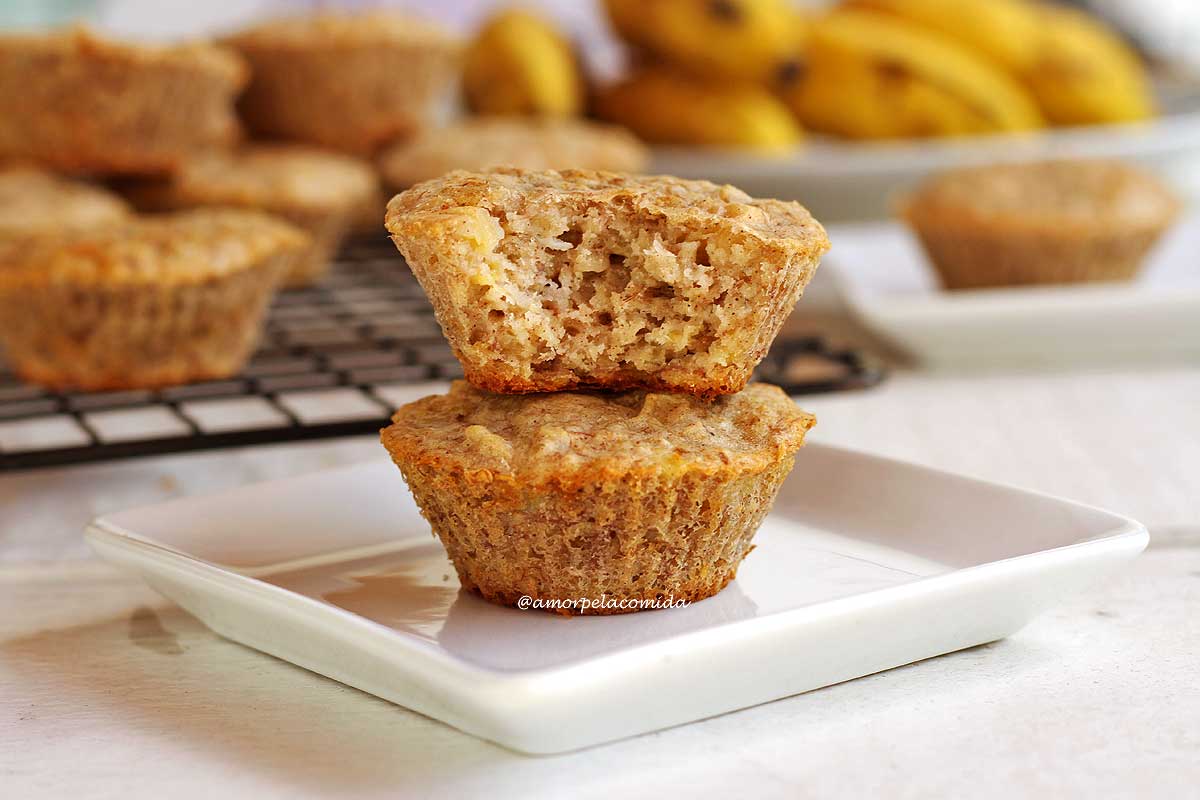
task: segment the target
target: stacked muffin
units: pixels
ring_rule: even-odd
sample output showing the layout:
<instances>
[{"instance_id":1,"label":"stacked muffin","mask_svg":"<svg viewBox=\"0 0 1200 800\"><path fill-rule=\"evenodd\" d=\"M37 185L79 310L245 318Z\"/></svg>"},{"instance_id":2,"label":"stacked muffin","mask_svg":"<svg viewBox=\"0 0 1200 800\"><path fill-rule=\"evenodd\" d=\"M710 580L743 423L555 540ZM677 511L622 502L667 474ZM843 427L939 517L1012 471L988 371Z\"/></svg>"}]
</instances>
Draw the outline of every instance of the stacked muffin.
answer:
<instances>
[{"instance_id":1,"label":"stacked muffin","mask_svg":"<svg viewBox=\"0 0 1200 800\"><path fill-rule=\"evenodd\" d=\"M0 346L21 378L55 389L131 389L226 377L240 370L256 344L270 298L278 287L310 284L323 276L341 240L370 210L377 230L381 193L373 166L357 156L430 125L435 97L452 86L456 46L451 39L408 18L379 15L300 18L262 25L219 44L205 42L160 46L113 41L80 29L34 34L0 34L0 163L22 165L0 170ZM252 131L291 141L243 144L239 110ZM393 67L402 61L407 78L397 81ZM82 179L102 179L117 193Z\"/></svg>"},{"instance_id":2,"label":"stacked muffin","mask_svg":"<svg viewBox=\"0 0 1200 800\"><path fill-rule=\"evenodd\" d=\"M401 193L390 202L385 224L424 288L468 381L454 383L448 395L425 398L400 409L381 437L459 573L461 583L494 602L513 605L523 598L572 613L619 613L709 597L732 580L814 420L776 387L746 384L829 246L824 230L799 204L751 198L734 188L696 181L576 170L535 172L504 168L488 173L455 172Z\"/></svg>"}]
</instances>

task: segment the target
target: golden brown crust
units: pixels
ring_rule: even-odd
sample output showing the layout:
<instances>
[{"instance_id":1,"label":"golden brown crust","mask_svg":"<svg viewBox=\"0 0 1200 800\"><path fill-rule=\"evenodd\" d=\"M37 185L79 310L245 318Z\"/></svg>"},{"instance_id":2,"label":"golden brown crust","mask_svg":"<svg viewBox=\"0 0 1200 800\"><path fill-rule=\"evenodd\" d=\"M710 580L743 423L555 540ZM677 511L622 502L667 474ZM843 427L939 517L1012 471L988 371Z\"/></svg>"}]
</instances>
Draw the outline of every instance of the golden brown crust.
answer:
<instances>
[{"instance_id":1,"label":"golden brown crust","mask_svg":"<svg viewBox=\"0 0 1200 800\"><path fill-rule=\"evenodd\" d=\"M754 199L734 188L705 182L577 170L536 172L504 168L485 173L454 172L395 196L389 205L386 225L433 303L439 322L470 381L498 392L554 391L579 387L625 388L644 387L712 396L739 391L765 353L829 245L824 230L800 204Z\"/></svg>"},{"instance_id":2,"label":"golden brown crust","mask_svg":"<svg viewBox=\"0 0 1200 800\"><path fill-rule=\"evenodd\" d=\"M231 36L226 41L250 62L253 78L239 105L248 126L260 135L307 142L359 154L371 154L388 142L410 135L428 126L457 72L459 45L440 30L403 16L380 14L304 17L272 22Z\"/></svg>"},{"instance_id":3,"label":"golden brown crust","mask_svg":"<svg viewBox=\"0 0 1200 800\"><path fill-rule=\"evenodd\" d=\"M0 263L0 291L51 285L94 286L150 286L193 285L258 267L262 262L280 254L292 255L307 244L307 236L284 221L259 212L233 209L204 209L138 218L116 226L71 235L18 243L7 251Z\"/></svg>"},{"instance_id":4,"label":"golden brown crust","mask_svg":"<svg viewBox=\"0 0 1200 800\"><path fill-rule=\"evenodd\" d=\"M54 235L66 232L81 231L122 223L130 216L130 209L117 195L95 185L66 179L31 167L0 168L0 239L10 239Z\"/></svg>"},{"instance_id":5,"label":"golden brown crust","mask_svg":"<svg viewBox=\"0 0 1200 800\"><path fill-rule=\"evenodd\" d=\"M243 61L232 51L202 43L167 46L136 45L112 41L80 28L41 34L12 34L0 36L0 115L6 122L0 129L0 158L31 159L60 171L130 174L156 173L172 169L190 153L230 143L239 133L232 102L248 76Z\"/></svg>"},{"instance_id":6,"label":"golden brown crust","mask_svg":"<svg viewBox=\"0 0 1200 800\"><path fill-rule=\"evenodd\" d=\"M573 119L498 117L476 117L445 127L424 132L411 141L397 144L380 157L380 167L385 180L392 186L405 188L455 170L483 171L503 166L534 170L577 168L622 172L640 172L650 160L647 148L629 132L620 127Z\"/></svg>"},{"instance_id":7,"label":"golden brown crust","mask_svg":"<svg viewBox=\"0 0 1200 800\"><path fill-rule=\"evenodd\" d=\"M742 393L709 403L681 395L634 392L620 395L571 393L524 396L491 395L456 381L449 395L425 398L400 409L381 438L456 567L463 585L492 601L512 605L522 596L545 600L607 597L625 600L698 600L718 592L733 578L814 420L777 388L755 383ZM573 609L582 613L623 613L637 608L601 610Z\"/></svg>"},{"instance_id":8,"label":"golden brown crust","mask_svg":"<svg viewBox=\"0 0 1200 800\"><path fill-rule=\"evenodd\" d=\"M1119 162L1099 161L1000 165L954 171L932 178L912 193L902 206L902 216L918 235L947 288L969 288L1024 284L1127 280L1137 273L1147 252L1175 219L1181 206L1172 193L1154 177Z\"/></svg>"}]
</instances>

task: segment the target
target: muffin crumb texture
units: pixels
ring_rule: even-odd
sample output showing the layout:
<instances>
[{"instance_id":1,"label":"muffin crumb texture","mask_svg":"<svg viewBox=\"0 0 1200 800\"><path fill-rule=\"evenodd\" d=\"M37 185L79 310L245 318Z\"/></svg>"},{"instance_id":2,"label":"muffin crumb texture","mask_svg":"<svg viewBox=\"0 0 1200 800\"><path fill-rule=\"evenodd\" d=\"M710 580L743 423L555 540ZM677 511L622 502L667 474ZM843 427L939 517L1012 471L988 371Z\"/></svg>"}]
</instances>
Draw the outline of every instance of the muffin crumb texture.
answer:
<instances>
[{"instance_id":1,"label":"muffin crumb texture","mask_svg":"<svg viewBox=\"0 0 1200 800\"><path fill-rule=\"evenodd\" d=\"M387 227L432 301L444 331L472 383L492 391L514 393L594 387L663 389L707 396L739 392L767 350L829 245L824 230L800 204L755 199L732 187L666 177L643 177L579 170L532 172L506 168L487 173L454 172L398 195L388 206Z\"/></svg>"},{"instance_id":2,"label":"muffin crumb texture","mask_svg":"<svg viewBox=\"0 0 1200 800\"><path fill-rule=\"evenodd\" d=\"M717 593L733 578L814 420L776 387L753 383L739 394L708 402L694 397L633 391L619 394L566 393L505 396L486 393L459 380L447 395L428 397L401 408L381 437L455 566L463 585L500 604L513 605L524 595L547 600L605 596L633 600L699 600Z\"/></svg>"}]
</instances>

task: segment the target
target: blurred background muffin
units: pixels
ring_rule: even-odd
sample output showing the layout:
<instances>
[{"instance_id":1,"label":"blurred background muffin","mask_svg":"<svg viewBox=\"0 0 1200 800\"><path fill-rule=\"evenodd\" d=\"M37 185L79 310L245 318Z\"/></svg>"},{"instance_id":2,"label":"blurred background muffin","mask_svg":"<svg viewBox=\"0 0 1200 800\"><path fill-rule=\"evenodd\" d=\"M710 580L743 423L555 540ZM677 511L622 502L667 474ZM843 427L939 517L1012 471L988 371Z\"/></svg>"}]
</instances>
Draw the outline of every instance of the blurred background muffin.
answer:
<instances>
[{"instance_id":1,"label":"blurred background muffin","mask_svg":"<svg viewBox=\"0 0 1200 800\"><path fill-rule=\"evenodd\" d=\"M230 51L205 43L159 46L114 41L80 28L41 34L0 34L0 159L27 159L63 172L110 174L158 173L171 170L197 151L230 144L238 133L232 102L248 76L243 61Z\"/></svg>"},{"instance_id":2,"label":"blurred background muffin","mask_svg":"<svg viewBox=\"0 0 1200 800\"><path fill-rule=\"evenodd\" d=\"M123 222L131 215L131 209L118 195L93 184L65 178L31 167L0 168L0 242L102 228Z\"/></svg>"},{"instance_id":3,"label":"blurred background muffin","mask_svg":"<svg viewBox=\"0 0 1200 800\"><path fill-rule=\"evenodd\" d=\"M369 164L351 156L322 151L299 145L257 144L233 152L208 154L188 161L170 178L133 183L124 187L126 195L142 210L157 211L209 206L253 208L273 213L305 230L311 239L307 247L292 260L284 285L297 286L314 282L328 271L329 261L364 209L377 199L379 188L375 173Z\"/></svg>"},{"instance_id":4,"label":"blurred background muffin","mask_svg":"<svg viewBox=\"0 0 1200 800\"><path fill-rule=\"evenodd\" d=\"M253 134L305 142L353 153L370 154L388 141L413 134L434 122L440 93L454 80L458 67L458 45L453 37L436 27L402 15L379 13L296 17L269 21L229 36L225 42L243 55L251 67L251 81L239 104L241 112Z\"/></svg>"},{"instance_id":5,"label":"blurred background muffin","mask_svg":"<svg viewBox=\"0 0 1200 800\"><path fill-rule=\"evenodd\" d=\"M1098 161L1000 165L950 172L922 184L904 204L903 217L918 235L945 287L952 289L1031 284L1129 280L1137 273L1149 251L1176 218L1181 203L1159 180L1120 162Z\"/></svg>"}]
</instances>

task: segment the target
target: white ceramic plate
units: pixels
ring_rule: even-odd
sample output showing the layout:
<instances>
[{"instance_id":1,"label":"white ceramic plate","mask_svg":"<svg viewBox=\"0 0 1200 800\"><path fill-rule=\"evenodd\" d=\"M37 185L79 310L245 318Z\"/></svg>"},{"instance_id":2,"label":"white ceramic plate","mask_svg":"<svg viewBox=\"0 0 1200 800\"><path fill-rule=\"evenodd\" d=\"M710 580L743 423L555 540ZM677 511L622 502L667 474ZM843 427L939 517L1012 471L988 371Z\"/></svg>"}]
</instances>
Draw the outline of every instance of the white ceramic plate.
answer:
<instances>
[{"instance_id":1,"label":"white ceramic plate","mask_svg":"<svg viewBox=\"0 0 1200 800\"><path fill-rule=\"evenodd\" d=\"M756 196L801 200L822 222L863 221L888 218L896 194L909 188L929 174L956 167L993 163L1045 159L1114 158L1134 161L1160 173L1186 195L1200 186L1200 94L1193 86L1165 90L1163 101L1168 113L1151 123L1048 130L1032 135L998 135L953 139L882 142L850 142L814 136L795 154L767 157L746 152L677 147L657 149L651 169L656 172L733 184Z\"/></svg>"},{"instance_id":2,"label":"white ceramic plate","mask_svg":"<svg viewBox=\"0 0 1200 800\"><path fill-rule=\"evenodd\" d=\"M927 367L969 369L1165 362L1200 358L1200 212L1182 219L1151 255L1142 274L1133 283L1124 283L950 291L942 290L916 238L898 223L870 223L836 226L829 231L833 247L822 268L831 270L851 310L862 323Z\"/></svg>"},{"instance_id":3,"label":"white ceramic plate","mask_svg":"<svg viewBox=\"0 0 1200 800\"><path fill-rule=\"evenodd\" d=\"M518 751L541 754L571 750L739 709L1008 636L1049 605L1139 554L1148 536L1139 523L1091 507L829 447L805 447L737 580L717 596L689 607L610 617L569 618L493 606L459 589L452 567L422 520L396 469L385 460L127 512L94 521L87 538L103 557L131 568L218 633Z\"/></svg>"}]
</instances>

